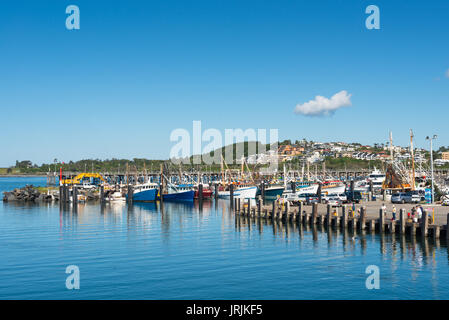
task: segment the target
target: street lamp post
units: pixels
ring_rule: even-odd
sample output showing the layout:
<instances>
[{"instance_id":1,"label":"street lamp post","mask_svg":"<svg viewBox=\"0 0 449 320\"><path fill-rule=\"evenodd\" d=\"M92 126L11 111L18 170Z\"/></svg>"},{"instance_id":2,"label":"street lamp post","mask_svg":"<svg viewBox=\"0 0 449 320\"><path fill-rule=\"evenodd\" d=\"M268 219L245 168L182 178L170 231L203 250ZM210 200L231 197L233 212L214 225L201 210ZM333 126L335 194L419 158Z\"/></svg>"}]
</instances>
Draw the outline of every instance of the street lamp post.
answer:
<instances>
[{"instance_id":1,"label":"street lamp post","mask_svg":"<svg viewBox=\"0 0 449 320\"><path fill-rule=\"evenodd\" d=\"M426 139L430 141L430 152L431 170L431 202L433 205L434 199L434 178L433 159L433 140L437 138L437 135L433 135L432 137L427 136Z\"/></svg>"}]
</instances>

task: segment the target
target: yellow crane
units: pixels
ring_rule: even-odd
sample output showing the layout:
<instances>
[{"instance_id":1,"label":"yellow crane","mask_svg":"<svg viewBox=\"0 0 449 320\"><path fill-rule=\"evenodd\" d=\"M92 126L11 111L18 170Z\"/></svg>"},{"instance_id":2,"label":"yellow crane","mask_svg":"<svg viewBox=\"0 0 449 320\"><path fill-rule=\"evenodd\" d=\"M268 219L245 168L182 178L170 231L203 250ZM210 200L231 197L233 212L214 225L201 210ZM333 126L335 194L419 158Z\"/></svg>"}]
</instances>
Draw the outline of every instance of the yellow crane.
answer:
<instances>
[{"instance_id":1,"label":"yellow crane","mask_svg":"<svg viewBox=\"0 0 449 320\"><path fill-rule=\"evenodd\" d=\"M106 182L106 181L102 176L101 174L97 173L88 173L84 172L79 174L75 177L71 179L63 179L61 180L61 184L70 184L68 185L75 184L80 184L80 181L84 179L85 178L97 178L104 182Z\"/></svg>"}]
</instances>

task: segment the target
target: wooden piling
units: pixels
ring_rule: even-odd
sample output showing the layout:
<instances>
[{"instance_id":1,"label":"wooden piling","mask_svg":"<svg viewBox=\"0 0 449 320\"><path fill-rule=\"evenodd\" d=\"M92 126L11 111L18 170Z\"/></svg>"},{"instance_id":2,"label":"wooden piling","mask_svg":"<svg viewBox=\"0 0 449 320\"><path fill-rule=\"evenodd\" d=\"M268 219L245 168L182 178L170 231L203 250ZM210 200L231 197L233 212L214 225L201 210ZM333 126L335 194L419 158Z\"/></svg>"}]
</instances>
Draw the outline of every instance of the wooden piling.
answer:
<instances>
[{"instance_id":1,"label":"wooden piling","mask_svg":"<svg viewBox=\"0 0 449 320\"><path fill-rule=\"evenodd\" d=\"M327 227L328 226L332 225L331 224L331 205L329 204L327 204L326 220Z\"/></svg>"},{"instance_id":2,"label":"wooden piling","mask_svg":"<svg viewBox=\"0 0 449 320\"><path fill-rule=\"evenodd\" d=\"M405 216L405 209L401 208L400 211L400 234L405 234L406 219Z\"/></svg>"},{"instance_id":3,"label":"wooden piling","mask_svg":"<svg viewBox=\"0 0 449 320\"><path fill-rule=\"evenodd\" d=\"M391 220L389 225L390 227L390 231L393 235L395 233L396 229L396 221L392 220Z\"/></svg>"},{"instance_id":4,"label":"wooden piling","mask_svg":"<svg viewBox=\"0 0 449 320\"><path fill-rule=\"evenodd\" d=\"M361 207L360 216L359 229L362 230L366 229L365 228L366 222L366 207L364 206Z\"/></svg>"},{"instance_id":5,"label":"wooden piling","mask_svg":"<svg viewBox=\"0 0 449 320\"><path fill-rule=\"evenodd\" d=\"M410 226L409 233L410 231L410 236L414 237L416 234L416 225L413 221Z\"/></svg>"},{"instance_id":6,"label":"wooden piling","mask_svg":"<svg viewBox=\"0 0 449 320\"><path fill-rule=\"evenodd\" d=\"M385 230L385 217L384 210L381 208L379 211L379 230L380 232L384 232Z\"/></svg>"},{"instance_id":7,"label":"wooden piling","mask_svg":"<svg viewBox=\"0 0 449 320\"><path fill-rule=\"evenodd\" d=\"M433 234L432 234L434 239L437 240L435 239L439 239L440 235L440 226L438 225L434 225L433 228Z\"/></svg>"},{"instance_id":8,"label":"wooden piling","mask_svg":"<svg viewBox=\"0 0 449 320\"><path fill-rule=\"evenodd\" d=\"M219 190L219 185L216 183L214 187L215 188L214 193L215 200L218 200Z\"/></svg>"},{"instance_id":9,"label":"wooden piling","mask_svg":"<svg viewBox=\"0 0 449 320\"><path fill-rule=\"evenodd\" d=\"M105 197L104 194L104 185L101 185L100 188L100 202L103 202Z\"/></svg>"},{"instance_id":10,"label":"wooden piling","mask_svg":"<svg viewBox=\"0 0 449 320\"><path fill-rule=\"evenodd\" d=\"M423 214L422 212L421 222L421 226L420 224L421 230L421 234L423 237L427 237L428 231L428 214L427 210L424 210Z\"/></svg>"},{"instance_id":11,"label":"wooden piling","mask_svg":"<svg viewBox=\"0 0 449 320\"><path fill-rule=\"evenodd\" d=\"M304 221L303 211L301 210L301 206L300 206L298 211L297 220L298 224L302 225L302 224Z\"/></svg>"},{"instance_id":12,"label":"wooden piling","mask_svg":"<svg viewBox=\"0 0 449 320\"><path fill-rule=\"evenodd\" d=\"M316 203L314 203L312 207L312 222L311 220L312 225L316 224L316 222L318 211L318 204Z\"/></svg>"},{"instance_id":13,"label":"wooden piling","mask_svg":"<svg viewBox=\"0 0 449 320\"><path fill-rule=\"evenodd\" d=\"M375 220L373 219L371 220L369 220L367 224L368 224L368 231L372 232L375 231Z\"/></svg>"},{"instance_id":14,"label":"wooden piling","mask_svg":"<svg viewBox=\"0 0 449 320\"><path fill-rule=\"evenodd\" d=\"M73 201L73 205L76 206L78 202L78 190L76 186L74 186L72 187Z\"/></svg>"},{"instance_id":15,"label":"wooden piling","mask_svg":"<svg viewBox=\"0 0 449 320\"><path fill-rule=\"evenodd\" d=\"M201 182L198 186L198 198L200 205L203 201L203 185Z\"/></svg>"},{"instance_id":16,"label":"wooden piling","mask_svg":"<svg viewBox=\"0 0 449 320\"><path fill-rule=\"evenodd\" d=\"M229 187L230 193L230 203L231 207L233 206L234 196L234 185L231 183Z\"/></svg>"},{"instance_id":17,"label":"wooden piling","mask_svg":"<svg viewBox=\"0 0 449 320\"><path fill-rule=\"evenodd\" d=\"M132 185L128 185L128 203L131 204L133 203L133 187ZM162 200L162 197L161 198Z\"/></svg>"},{"instance_id":18,"label":"wooden piling","mask_svg":"<svg viewBox=\"0 0 449 320\"><path fill-rule=\"evenodd\" d=\"M342 209L342 226L344 229L347 228L348 222L348 213L346 209L346 206L343 206Z\"/></svg>"},{"instance_id":19,"label":"wooden piling","mask_svg":"<svg viewBox=\"0 0 449 320\"><path fill-rule=\"evenodd\" d=\"M288 216L290 207L290 203L287 201L284 206L284 215L283 219L286 221L288 221Z\"/></svg>"},{"instance_id":20,"label":"wooden piling","mask_svg":"<svg viewBox=\"0 0 449 320\"><path fill-rule=\"evenodd\" d=\"M59 187L59 202L60 206L61 206L64 200L63 199L63 187L61 184Z\"/></svg>"}]
</instances>

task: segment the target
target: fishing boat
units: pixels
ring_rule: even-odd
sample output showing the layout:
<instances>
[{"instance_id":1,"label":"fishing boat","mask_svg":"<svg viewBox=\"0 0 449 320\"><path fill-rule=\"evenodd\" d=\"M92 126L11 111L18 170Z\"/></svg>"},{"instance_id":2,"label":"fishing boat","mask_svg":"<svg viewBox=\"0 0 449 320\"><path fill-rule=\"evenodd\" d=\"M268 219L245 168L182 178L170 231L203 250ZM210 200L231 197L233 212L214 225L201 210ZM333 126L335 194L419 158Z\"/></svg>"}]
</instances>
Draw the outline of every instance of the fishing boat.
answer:
<instances>
[{"instance_id":1,"label":"fishing boat","mask_svg":"<svg viewBox=\"0 0 449 320\"><path fill-rule=\"evenodd\" d=\"M282 195L285 189L284 186L272 185L267 185L264 190L265 198L265 199L269 200L273 200L276 199ZM258 190L256 196L261 195L261 190Z\"/></svg>"},{"instance_id":2,"label":"fishing boat","mask_svg":"<svg viewBox=\"0 0 449 320\"><path fill-rule=\"evenodd\" d=\"M342 181L336 180L334 181L324 181L322 184L321 188L321 192L323 192L329 194L341 194L345 192L346 186Z\"/></svg>"},{"instance_id":3,"label":"fishing boat","mask_svg":"<svg viewBox=\"0 0 449 320\"><path fill-rule=\"evenodd\" d=\"M375 168L374 169L369 175L368 174L367 181L368 183L372 183L374 189L381 189L382 187L383 182L385 181L386 175L384 174L379 170Z\"/></svg>"},{"instance_id":4,"label":"fishing boat","mask_svg":"<svg viewBox=\"0 0 449 320\"><path fill-rule=\"evenodd\" d=\"M126 201L126 197L123 196L121 192L117 191L115 192L114 192L105 198L106 201L113 202L124 202Z\"/></svg>"},{"instance_id":5,"label":"fishing boat","mask_svg":"<svg viewBox=\"0 0 449 320\"><path fill-rule=\"evenodd\" d=\"M247 199L248 198L256 198L257 190L258 192L258 187L256 186L241 184L234 184L234 189L233 193L234 197ZM218 196L221 198L228 198L230 197L230 193L229 186L231 185L224 185L226 186L221 186L218 191Z\"/></svg>"},{"instance_id":6,"label":"fishing boat","mask_svg":"<svg viewBox=\"0 0 449 320\"><path fill-rule=\"evenodd\" d=\"M195 192L191 184L180 184L178 185L170 184L167 186L167 190L166 192L162 194L162 200L165 201L193 201Z\"/></svg>"},{"instance_id":7,"label":"fishing boat","mask_svg":"<svg viewBox=\"0 0 449 320\"><path fill-rule=\"evenodd\" d=\"M156 201L158 192L159 186L157 183L153 183L147 182L149 183L145 183L137 185L133 187L133 201L141 201L143 202Z\"/></svg>"},{"instance_id":8,"label":"fishing boat","mask_svg":"<svg viewBox=\"0 0 449 320\"><path fill-rule=\"evenodd\" d=\"M204 199L211 198L213 193L212 188L211 190L208 184L203 184L202 194L202 198ZM198 185L194 185L196 186L193 186L195 192L194 197L196 199L200 198L199 197L199 189Z\"/></svg>"},{"instance_id":9,"label":"fishing boat","mask_svg":"<svg viewBox=\"0 0 449 320\"><path fill-rule=\"evenodd\" d=\"M299 194L317 194L319 185L316 183L305 183L307 184L302 184L296 185L296 193Z\"/></svg>"}]
</instances>

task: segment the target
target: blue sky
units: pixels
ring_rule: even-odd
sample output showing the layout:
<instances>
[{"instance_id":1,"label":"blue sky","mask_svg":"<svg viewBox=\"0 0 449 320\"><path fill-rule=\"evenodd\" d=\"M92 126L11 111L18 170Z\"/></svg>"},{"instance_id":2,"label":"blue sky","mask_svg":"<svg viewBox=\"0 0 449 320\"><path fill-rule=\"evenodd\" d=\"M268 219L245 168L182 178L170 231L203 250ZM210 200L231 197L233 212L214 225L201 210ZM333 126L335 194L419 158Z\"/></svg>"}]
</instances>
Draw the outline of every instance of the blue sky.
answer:
<instances>
[{"instance_id":1,"label":"blue sky","mask_svg":"<svg viewBox=\"0 0 449 320\"><path fill-rule=\"evenodd\" d=\"M3 1L0 8L0 97L2 152L0 158L0 166L11 166L16 159L50 163L55 157L63 161L90 158L167 158L174 143L169 141L170 133L175 128L192 129L192 120L201 120L203 129L212 128L278 128L280 139L309 139L317 141L355 141L368 144L387 141L390 129L397 144L407 145L409 127L414 129L417 146L426 147L425 135L439 134L435 146L449 145L449 78L444 75L449 68L449 1L443 1L249 1L188 0L140 1ZM312 117L294 113L295 106L314 99L317 94L328 98L344 89L351 95L351 106L339 109L331 116ZM67 30L65 8L72 3L80 7L80 30ZM373 3L380 8L380 30L367 30L365 8Z\"/></svg>"}]
</instances>

